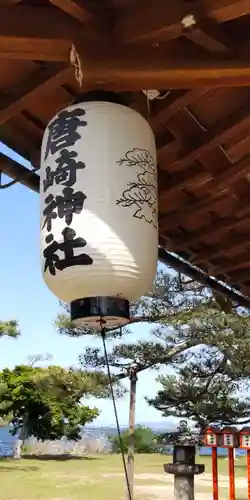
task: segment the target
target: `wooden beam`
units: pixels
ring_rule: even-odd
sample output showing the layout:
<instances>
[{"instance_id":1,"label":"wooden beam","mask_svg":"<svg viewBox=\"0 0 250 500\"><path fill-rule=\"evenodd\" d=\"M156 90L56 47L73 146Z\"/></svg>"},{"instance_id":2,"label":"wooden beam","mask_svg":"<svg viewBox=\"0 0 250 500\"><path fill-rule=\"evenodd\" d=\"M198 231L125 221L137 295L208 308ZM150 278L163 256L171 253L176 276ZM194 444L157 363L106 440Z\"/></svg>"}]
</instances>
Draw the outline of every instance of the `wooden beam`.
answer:
<instances>
[{"instance_id":1,"label":"wooden beam","mask_svg":"<svg viewBox=\"0 0 250 500\"><path fill-rule=\"evenodd\" d=\"M218 282L217 280L211 277L201 269L194 267L188 262L179 258L171 254L165 249L163 247L159 247L158 257L160 261L195 280L201 283L223 295L227 296L234 302L239 305L243 307L250 308L250 298L245 296L236 290L223 283Z\"/></svg>"},{"instance_id":2,"label":"wooden beam","mask_svg":"<svg viewBox=\"0 0 250 500\"><path fill-rule=\"evenodd\" d=\"M59 86L66 82L72 75L72 68L67 68L60 71L56 71L46 70L40 71L27 82L24 84L17 87L17 92L5 98L0 99L0 125L1 125L26 108L37 99L42 98L42 94L49 90Z\"/></svg>"},{"instance_id":3,"label":"wooden beam","mask_svg":"<svg viewBox=\"0 0 250 500\"><path fill-rule=\"evenodd\" d=\"M2 154L0 156L0 171L4 173L10 177L18 180L18 182L36 192L39 192L39 180L40 182L39 176L27 168L23 166L11 159Z\"/></svg>"},{"instance_id":4,"label":"wooden beam","mask_svg":"<svg viewBox=\"0 0 250 500\"><path fill-rule=\"evenodd\" d=\"M78 5L76 1L72 0L49 0L51 4L52 4L64 11L68 14L85 24L86 23L92 19L92 15L91 14L88 10L81 6Z\"/></svg>"},{"instance_id":5,"label":"wooden beam","mask_svg":"<svg viewBox=\"0 0 250 500\"><path fill-rule=\"evenodd\" d=\"M162 49L157 47L144 49L127 49L108 51L104 51L100 48L94 52L84 49L83 45L76 42L75 47L80 60L84 80L88 83L109 84L110 88L122 90L140 90L144 88L153 89L182 89L206 87L241 86L250 86L250 67L249 60L232 59L228 60L212 59L212 55L208 60L198 60L195 53L186 57L177 57L176 53L170 53L170 49Z\"/></svg>"},{"instance_id":6,"label":"wooden beam","mask_svg":"<svg viewBox=\"0 0 250 500\"><path fill-rule=\"evenodd\" d=\"M165 41L176 38L181 36L183 32L182 19L187 15L191 14L200 8L200 0L195 0L191 2L183 2L183 0L176 0L169 2L165 0L158 0L156 8L155 0L141 0L136 2L136 8L134 4L120 10L116 20L116 26L115 31L117 39L121 39L123 43L128 43L140 41L155 41L163 39ZM220 23L232 20L234 18L243 16L250 13L250 4L249 0L203 0L202 5L202 12L205 17Z\"/></svg>"},{"instance_id":7,"label":"wooden beam","mask_svg":"<svg viewBox=\"0 0 250 500\"><path fill-rule=\"evenodd\" d=\"M49 39L44 40L15 37L0 37L0 59L11 59L35 60L48 61L52 62L57 61L63 61L67 62L69 59L70 41L59 39L55 40Z\"/></svg>"},{"instance_id":8,"label":"wooden beam","mask_svg":"<svg viewBox=\"0 0 250 500\"><path fill-rule=\"evenodd\" d=\"M54 61L69 61L69 52L74 38L81 35L81 40L88 40L94 33L98 41L98 32L91 28L85 28L83 33L79 33L81 25L74 19L58 9L20 6L12 7L0 7L0 58L15 59L24 59Z\"/></svg>"}]
</instances>

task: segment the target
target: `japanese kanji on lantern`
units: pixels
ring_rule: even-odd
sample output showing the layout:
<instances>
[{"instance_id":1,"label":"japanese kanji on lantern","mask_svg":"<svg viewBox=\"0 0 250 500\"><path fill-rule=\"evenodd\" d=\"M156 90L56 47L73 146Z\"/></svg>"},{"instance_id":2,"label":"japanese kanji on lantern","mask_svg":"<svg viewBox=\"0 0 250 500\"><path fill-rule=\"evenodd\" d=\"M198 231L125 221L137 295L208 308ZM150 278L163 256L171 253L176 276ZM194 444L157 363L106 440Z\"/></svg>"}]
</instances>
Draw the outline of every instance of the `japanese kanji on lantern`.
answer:
<instances>
[{"instance_id":1,"label":"japanese kanji on lantern","mask_svg":"<svg viewBox=\"0 0 250 500\"><path fill-rule=\"evenodd\" d=\"M71 317L77 326L96 327L102 318L109 329L129 322L129 302L137 300L151 289L157 266L158 244L157 181L156 149L154 135L147 121L138 113L120 102L119 97L110 93L93 94L89 92L75 104L59 112L47 126L42 143L40 183L41 211L41 260L44 279L50 290L62 301L71 303Z\"/></svg>"}]
</instances>

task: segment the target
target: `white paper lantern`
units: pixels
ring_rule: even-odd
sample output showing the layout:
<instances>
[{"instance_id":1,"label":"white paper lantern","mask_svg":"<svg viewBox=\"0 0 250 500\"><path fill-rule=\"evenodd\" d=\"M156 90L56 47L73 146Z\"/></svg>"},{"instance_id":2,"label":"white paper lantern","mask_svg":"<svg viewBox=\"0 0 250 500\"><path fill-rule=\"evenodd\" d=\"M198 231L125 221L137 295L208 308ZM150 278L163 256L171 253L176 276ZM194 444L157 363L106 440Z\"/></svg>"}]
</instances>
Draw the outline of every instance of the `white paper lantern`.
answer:
<instances>
[{"instance_id":1,"label":"white paper lantern","mask_svg":"<svg viewBox=\"0 0 250 500\"><path fill-rule=\"evenodd\" d=\"M151 289L157 266L158 244L157 181L156 150L154 136L149 124L140 114L125 106L112 102L97 100L77 103L60 112L47 126L42 143L40 192L41 200L41 260L44 279L50 290L61 300L72 304L72 318L78 326L93 326L103 315L109 328L128 322L128 301L135 301Z\"/></svg>"}]
</instances>

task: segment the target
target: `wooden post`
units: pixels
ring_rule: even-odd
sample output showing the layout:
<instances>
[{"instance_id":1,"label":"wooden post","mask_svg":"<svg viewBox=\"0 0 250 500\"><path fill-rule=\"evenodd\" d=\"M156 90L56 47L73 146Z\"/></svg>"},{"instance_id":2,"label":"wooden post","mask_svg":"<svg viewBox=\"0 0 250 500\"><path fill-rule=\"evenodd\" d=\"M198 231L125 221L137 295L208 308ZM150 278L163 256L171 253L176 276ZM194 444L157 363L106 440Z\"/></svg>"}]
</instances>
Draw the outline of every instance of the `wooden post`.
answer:
<instances>
[{"instance_id":1,"label":"wooden post","mask_svg":"<svg viewBox=\"0 0 250 500\"><path fill-rule=\"evenodd\" d=\"M218 485L218 460L217 462L218 457L217 452L217 448L213 447L212 450L212 476L213 494L213 500L218 500L219 497L218 492L219 494Z\"/></svg>"},{"instance_id":2,"label":"wooden post","mask_svg":"<svg viewBox=\"0 0 250 500\"><path fill-rule=\"evenodd\" d=\"M137 376L136 369L132 367L129 371L130 387L130 394L129 417L129 441L128 450L127 467L127 471L129 483L130 492L128 492L128 500L133 500L134 496L134 462L135 442L135 438L134 434L135 430L135 418L136 396L136 392Z\"/></svg>"},{"instance_id":3,"label":"wooden post","mask_svg":"<svg viewBox=\"0 0 250 500\"><path fill-rule=\"evenodd\" d=\"M235 476L234 457L234 450L233 448L229 448L228 451L228 457L229 477L229 500L235 500Z\"/></svg>"}]
</instances>

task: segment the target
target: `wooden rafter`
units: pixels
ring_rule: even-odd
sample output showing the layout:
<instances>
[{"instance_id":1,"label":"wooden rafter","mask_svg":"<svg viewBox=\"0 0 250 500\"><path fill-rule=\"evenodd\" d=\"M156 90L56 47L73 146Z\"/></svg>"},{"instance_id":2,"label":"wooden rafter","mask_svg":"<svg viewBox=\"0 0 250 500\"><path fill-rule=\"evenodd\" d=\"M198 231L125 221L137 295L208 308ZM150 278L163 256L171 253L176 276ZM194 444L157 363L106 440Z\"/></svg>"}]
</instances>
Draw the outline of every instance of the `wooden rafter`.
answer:
<instances>
[{"instance_id":1,"label":"wooden rafter","mask_svg":"<svg viewBox=\"0 0 250 500\"><path fill-rule=\"evenodd\" d=\"M129 43L137 41L154 41L163 37L164 41L173 39L182 35L183 31L183 27L181 21L186 15L192 14L200 3L200 0L195 0L192 2L184 2L181 0L175 0L168 3L168 7L166 9L166 0L158 0L156 9L154 0L141 0L135 4L137 6L131 5L118 13L116 25L116 32L123 43ZM203 0L202 5L203 15L217 22L225 22L250 13L250 4L249 0Z\"/></svg>"},{"instance_id":2,"label":"wooden rafter","mask_svg":"<svg viewBox=\"0 0 250 500\"><path fill-rule=\"evenodd\" d=\"M192 176L190 176L190 170L186 169L175 174L175 176L167 177L164 171L160 170L159 173L159 181L161 188L159 197L159 201L160 209L165 206L169 197L175 194L178 196L178 194L183 188L187 189L191 186L199 183L208 182L209 173L197 162L192 169Z\"/></svg>"},{"instance_id":3,"label":"wooden rafter","mask_svg":"<svg viewBox=\"0 0 250 500\"><path fill-rule=\"evenodd\" d=\"M198 262L204 261L208 259L216 259L219 257L224 257L225 253L231 250L232 244L232 234L229 234L229 237L225 237L218 247L212 247L204 248L202 252L196 253L195 256ZM245 247L246 243L246 234L237 234L239 235L234 234L233 237L234 242L233 249L235 253Z\"/></svg>"},{"instance_id":4,"label":"wooden rafter","mask_svg":"<svg viewBox=\"0 0 250 500\"><path fill-rule=\"evenodd\" d=\"M204 25L199 26L199 22L197 27L192 29L186 30L184 34L186 38L192 40L195 44L199 45L209 51L227 55L231 52L230 48L231 42L228 37L226 37L218 26L211 24L203 26Z\"/></svg>"},{"instance_id":5,"label":"wooden rafter","mask_svg":"<svg viewBox=\"0 0 250 500\"><path fill-rule=\"evenodd\" d=\"M243 222L250 223L250 211L248 199L238 200L240 201L235 201L235 209L231 215L215 221L211 224L205 226L195 231L189 233L185 232L178 237L175 237L174 241L175 249L177 250L183 248L183 240L189 246L193 246L198 244L202 240L210 240L210 238L224 237L228 231L235 229ZM198 257L198 252L195 258L197 261L201 261L204 259L199 251L199 260Z\"/></svg>"},{"instance_id":6,"label":"wooden rafter","mask_svg":"<svg viewBox=\"0 0 250 500\"><path fill-rule=\"evenodd\" d=\"M20 112L41 96L43 92L45 92L63 84L68 80L73 70L69 67L60 71L56 70L47 70L39 71L36 77L22 85L23 86L18 86L17 92L5 98L0 99L0 125L4 123Z\"/></svg>"},{"instance_id":7,"label":"wooden rafter","mask_svg":"<svg viewBox=\"0 0 250 500\"><path fill-rule=\"evenodd\" d=\"M225 197L225 193L222 195L215 195L198 201L189 206L181 207L183 208L173 214L170 214L161 218L160 223L161 231L169 231L173 229L179 225L183 225L186 218L194 216L195 214L199 214L199 216L206 213L209 209L209 208L214 207L215 203L220 203ZM248 207L246 200L239 200L235 198L233 203L234 213L247 212L250 210ZM209 230L209 232L211 228L213 236L216 232L216 226L213 225ZM206 233L201 230L200 233L200 238L207 237ZM224 227L225 221L225 219L223 223L219 218L220 225L219 223L220 230ZM234 219L234 222L230 220L230 224L229 228L234 226L236 221ZM190 243L195 242L194 234L191 238ZM225 226L228 230L228 226Z\"/></svg>"},{"instance_id":8,"label":"wooden rafter","mask_svg":"<svg viewBox=\"0 0 250 500\"><path fill-rule=\"evenodd\" d=\"M172 116L185 106L187 106L191 104L200 98L206 93L209 89L203 88L201 89L196 89L187 91L185 90L172 90L166 93L167 94L164 100L154 101L154 111L149 117L149 121L156 134L158 129L162 125L167 126L166 125Z\"/></svg>"},{"instance_id":9,"label":"wooden rafter","mask_svg":"<svg viewBox=\"0 0 250 500\"><path fill-rule=\"evenodd\" d=\"M187 216L195 210L199 210L199 213L206 211L213 202L218 199L218 197L223 190L228 189L239 179L250 172L250 155L233 165L214 177L207 171L199 165L194 165L194 173L192 169L192 176L190 176L190 171L187 169L178 173L173 177L170 189L163 190L160 194L160 204L162 204L168 199L169 193L171 190L177 193L184 185L188 189L188 180L194 184L198 181L202 174L207 178L207 187L208 191L211 195L201 200L185 210L185 215ZM165 222L168 228L176 223L174 222L167 221L174 216L170 215L165 217ZM181 215L177 213L174 217L176 220Z\"/></svg>"},{"instance_id":10,"label":"wooden rafter","mask_svg":"<svg viewBox=\"0 0 250 500\"><path fill-rule=\"evenodd\" d=\"M250 263L248 257L246 258L244 258L245 266L245 268L239 270L227 272L227 276L229 277L230 281L234 281L236 278L236 280L239 285L245 281L248 281L249 273L249 267Z\"/></svg>"},{"instance_id":11,"label":"wooden rafter","mask_svg":"<svg viewBox=\"0 0 250 500\"><path fill-rule=\"evenodd\" d=\"M77 19L83 23L87 23L88 21L92 20L92 16L91 14L88 10L81 6L81 8L77 2L73 0L49 0L51 4L52 4L64 11L73 17Z\"/></svg>"},{"instance_id":12,"label":"wooden rafter","mask_svg":"<svg viewBox=\"0 0 250 500\"><path fill-rule=\"evenodd\" d=\"M204 134L204 140L201 141L199 145L192 148L188 148L182 152L179 156L168 168L173 169L177 166L181 164L182 168L186 168L192 164L208 151L215 147L219 144L231 139L234 135L243 131L250 126L250 104L243 106L217 124Z\"/></svg>"}]
</instances>

